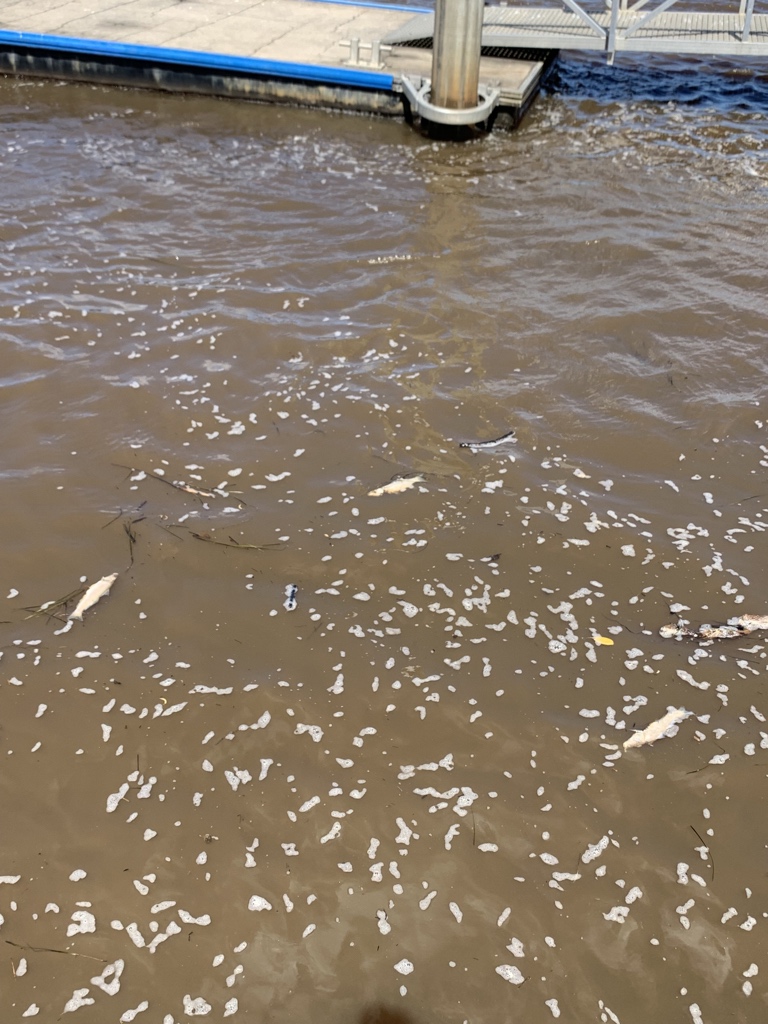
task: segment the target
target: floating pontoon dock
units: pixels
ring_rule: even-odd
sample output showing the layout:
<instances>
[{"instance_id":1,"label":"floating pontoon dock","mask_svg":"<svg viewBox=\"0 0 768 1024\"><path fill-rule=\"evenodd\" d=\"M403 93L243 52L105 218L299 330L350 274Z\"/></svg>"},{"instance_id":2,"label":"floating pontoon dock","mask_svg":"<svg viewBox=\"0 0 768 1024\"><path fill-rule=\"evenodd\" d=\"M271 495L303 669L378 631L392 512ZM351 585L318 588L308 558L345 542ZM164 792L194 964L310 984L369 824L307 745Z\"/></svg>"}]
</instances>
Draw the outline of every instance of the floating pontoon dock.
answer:
<instances>
[{"instance_id":1,"label":"floating pontoon dock","mask_svg":"<svg viewBox=\"0 0 768 1024\"><path fill-rule=\"evenodd\" d=\"M730 56L768 56L768 15L754 13L754 0L731 1L732 11L723 11L721 0L708 0L714 11L679 9L692 0L598 0L564 0L551 6L484 6L483 0L435 0L435 12L391 4L349 0L3 0L0 10L0 72L82 80L377 113L391 116L416 115L441 125L489 124L500 109L508 111L516 123L534 96L558 49L589 49L604 52L610 62L621 51Z\"/></svg>"},{"instance_id":2,"label":"floating pontoon dock","mask_svg":"<svg viewBox=\"0 0 768 1024\"><path fill-rule=\"evenodd\" d=\"M406 78L417 87L430 76L432 53L422 45L384 45L384 36L403 30L419 12L418 8L324 0L4 0L0 8L0 72L163 89L366 112L402 117L409 107L402 86ZM497 105L518 119L534 96L544 72L554 55L543 51L527 59L482 58L479 79L498 90Z\"/></svg>"}]
</instances>

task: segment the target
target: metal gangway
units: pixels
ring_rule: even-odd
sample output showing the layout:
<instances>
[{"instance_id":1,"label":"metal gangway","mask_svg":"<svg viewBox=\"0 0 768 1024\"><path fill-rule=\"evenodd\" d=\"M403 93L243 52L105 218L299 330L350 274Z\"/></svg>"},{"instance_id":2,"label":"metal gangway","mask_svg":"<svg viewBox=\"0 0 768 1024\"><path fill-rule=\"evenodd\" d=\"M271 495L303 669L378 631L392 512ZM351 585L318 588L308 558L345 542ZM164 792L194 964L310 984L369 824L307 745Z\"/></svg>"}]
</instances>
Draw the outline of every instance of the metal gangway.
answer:
<instances>
[{"instance_id":1,"label":"metal gangway","mask_svg":"<svg viewBox=\"0 0 768 1024\"><path fill-rule=\"evenodd\" d=\"M722 0L657 0L603 0L599 2L568 0L542 7L534 1L530 6L486 6L483 12L482 39L483 52L495 50L547 50L570 49L603 51L611 64L618 52L633 52L745 57L768 56L768 14L754 12L755 0ZM401 46L429 44L434 32L434 14L421 14L382 39L384 43Z\"/></svg>"}]
</instances>

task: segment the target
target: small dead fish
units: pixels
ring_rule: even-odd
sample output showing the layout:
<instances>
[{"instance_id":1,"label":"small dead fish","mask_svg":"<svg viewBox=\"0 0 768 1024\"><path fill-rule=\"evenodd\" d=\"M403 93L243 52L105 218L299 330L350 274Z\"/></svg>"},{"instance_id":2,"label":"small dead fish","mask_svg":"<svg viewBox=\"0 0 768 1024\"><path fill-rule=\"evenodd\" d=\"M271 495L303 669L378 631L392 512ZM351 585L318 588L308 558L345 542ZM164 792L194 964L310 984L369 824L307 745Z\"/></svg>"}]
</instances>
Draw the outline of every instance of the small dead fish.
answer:
<instances>
[{"instance_id":1,"label":"small dead fish","mask_svg":"<svg viewBox=\"0 0 768 1024\"><path fill-rule=\"evenodd\" d=\"M694 713L682 708L671 708L665 716L658 720L649 724L646 728L635 733L623 743L623 749L626 750L653 743L669 734L670 730L688 717Z\"/></svg>"},{"instance_id":2,"label":"small dead fish","mask_svg":"<svg viewBox=\"0 0 768 1024\"><path fill-rule=\"evenodd\" d=\"M495 439L484 441L476 441L460 442L459 447L463 448L478 449L491 448L504 443L514 437L515 431L512 430Z\"/></svg>"},{"instance_id":3,"label":"small dead fish","mask_svg":"<svg viewBox=\"0 0 768 1024\"><path fill-rule=\"evenodd\" d=\"M286 599L283 606L288 611L294 611L297 606L297 602L298 586L295 584L288 584L285 589Z\"/></svg>"},{"instance_id":4,"label":"small dead fish","mask_svg":"<svg viewBox=\"0 0 768 1024\"><path fill-rule=\"evenodd\" d=\"M740 624L735 624L716 626L708 624L703 624L696 630L680 624L668 624L659 628L659 635L664 638L689 639L702 640L725 639L740 637L749 634L754 626L750 627ZM741 618L748 619L748 615Z\"/></svg>"},{"instance_id":5,"label":"small dead fish","mask_svg":"<svg viewBox=\"0 0 768 1024\"><path fill-rule=\"evenodd\" d=\"M208 498L213 498L222 495L217 492L199 489L186 484L180 481L173 481L167 480L166 482L178 490L197 496Z\"/></svg>"},{"instance_id":6,"label":"small dead fish","mask_svg":"<svg viewBox=\"0 0 768 1024\"><path fill-rule=\"evenodd\" d=\"M768 629L768 615L761 615L746 614L729 620L729 625L742 627L744 631L757 630L764 630Z\"/></svg>"},{"instance_id":7,"label":"small dead fish","mask_svg":"<svg viewBox=\"0 0 768 1024\"><path fill-rule=\"evenodd\" d=\"M689 639L697 639L699 636L698 631L679 623L670 623L663 626L659 629L659 635L664 638Z\"/></svg>"},{"instance_id":8,"label":"small dead fish","mask_svg":"<svg viewBox=\"0 0 768 1024\"><path fill-rule=\"evenodd\" d=\"M720 639L733 638L745 635L751 631L743 627L727 625L721 626L713 626L709 624L704 624L698 628L697 636L702 639Z\"/></svg>"},{"instance_id":9,"label":"small dead fish","mask_svg":"<svg viewBox=\"0 0 768 1024\"><path fill-rule=\"evenodd\" d=\"M380 496L384 494L391 494L400 493L409 489L419 483L424 482L425 478L423 474L414 474L407 476L396 476L387 483L376 488L368 492L368 496Z\"/></svg>"},{"instance_id":10,"label":"small dead fish","mask_svg":"<svg viewBox=\"0 0 768 1024\"><path fill-rule=\"evenodd\" d=\"M75 608L68 617L69 620L77 620L82 621L84 612L91 608L94 605L104 596L108 594L113 584L117 578L118 572L104 577L88 587Z\"/></svg>"}]
</instances>

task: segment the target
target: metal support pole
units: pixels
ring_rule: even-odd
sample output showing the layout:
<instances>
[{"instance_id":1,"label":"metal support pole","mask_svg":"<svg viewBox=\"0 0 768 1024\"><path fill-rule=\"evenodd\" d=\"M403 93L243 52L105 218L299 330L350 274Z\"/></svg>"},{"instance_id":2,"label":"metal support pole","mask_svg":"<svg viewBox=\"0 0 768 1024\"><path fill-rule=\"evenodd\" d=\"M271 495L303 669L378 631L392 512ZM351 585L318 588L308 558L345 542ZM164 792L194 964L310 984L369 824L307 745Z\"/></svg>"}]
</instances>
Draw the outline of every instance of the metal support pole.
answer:
<instances>
[{"instance_id":1,"label":"metal support pole","mask_svg":"<svg viewBox=\"0 0 768 1024\"><path fill-rule=\"evenodd\" d=\"M430 103L438 107L453 109L463 109L475 107L478 103L479 71L481 48L484 0L436 0Z\"/></svg>"}]
</instances>

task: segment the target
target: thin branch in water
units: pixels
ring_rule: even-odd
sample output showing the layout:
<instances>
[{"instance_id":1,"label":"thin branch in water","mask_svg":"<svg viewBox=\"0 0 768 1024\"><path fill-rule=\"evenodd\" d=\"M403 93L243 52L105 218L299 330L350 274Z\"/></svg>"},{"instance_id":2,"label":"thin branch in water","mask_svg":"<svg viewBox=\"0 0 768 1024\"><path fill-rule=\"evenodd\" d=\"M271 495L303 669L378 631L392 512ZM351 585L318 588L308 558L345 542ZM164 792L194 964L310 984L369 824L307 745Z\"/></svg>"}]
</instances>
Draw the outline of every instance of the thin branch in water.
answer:
<instances>
[{"instance_id":1,"label":"thin branch in water","mask_svg":"<svg viewBox=\"0 0 768 1024\"><path fill-rule=\"evenodd\" d=\"M107 959L80 953L72 951L48 947L40 947L16 942L6 939L6 943L20 949L38 953L41 952L50 952L90 959L102 963L109 963Z\"/></svg>"},{"instance_id":2,"label":"thin branch in water","mask_svg":"<svg viewBox=\"0 0 768 1024\"><path fill-rule=\"evenodd\" d=\"M692 825L689 826L700 841L706 850L710 860L711 870L711 881L713 881L715 872L714 859L709 845L705 842L696 828Z\"/></svg>"},{"instance_id":3,"label":"thin branch in water","mask_svg":"<svg viewBox=\"0 0 768 1024\"><path fill-rule=\"evenodd\" d=\"M196 539L209 543L220 546L242 550L256 550L260 551L275 550L280 550L284 549L285 545L278 542L270 542L263 544L246 544L235 541L230 537L230 541L223 541L215 539L208 534L200 534L190 529L188 532Z\"/></svg>"},{"instance_id":4,"label":"thin branch in water","mask_svg":"<svg viewBox=\"0 0 768 1024\"><path fill-rule=\"evenodd\" d=\"M105 524L103 525L101 529L105 529L124 515L124 509L120 509L116 515Z\"/></svg>"},{"instance_id":5,"label":"thin branch in water","mask_svg":"<svg viewBox=\"0 0 768 1024\"><path fill-rule=\"evenodd\" d=\"M64 607L67 603L83 594L85 587L81 587L54 601L48 601L43 603L39 606L28 607L23 609L31 613L25 617L25 621L38 615L48 614L52 617L56 617L53 613L55 609Z\"/></svg>"},{"instance_id":6,"label":"thin branch in water","mask_svg":"<svg viewBox=\"0 0 768 1024\"><path fill-rule=\"evenodd\" d=\"M204 498L208 498L223 497L221 493L211 490L205 490L192 487L183 483L177 482L152 474L147 475L177 490L196 496Z\"/></svg>"},{"instance_id":7,"label":"thin branch in water","mask_svg":"<svg viewBox=\"0 0 768 1024\"><path fill-rule=\"evenodd\" d=\"M147 477L165 484L177 490L194 496L208 499L228 496L218 488L197 488L183 482L179 482L168 479L154 472L145 472ZM130 473L141 472L139 470L114 463L112 464L119 468L129 469ZM237 498L243 504L247 504L241 500L243 499Z\"/></svg>"},{"instance_id":8,"label":"thin branch in water","mask_svg":"<svg viewBox=\"0 0 768 1024\"><path fill-rule=\"evenodd\" d=\"M113 523L120 519L127 514L129 510L120 508L117 514L101 527L101 529L105 529ZM147 504L147 500L145 499L131 511L135 513L141 512ZM132 520L133 522L137 522L146 517L142 515L139 519Z\"/></svg>"}]
</instances>

